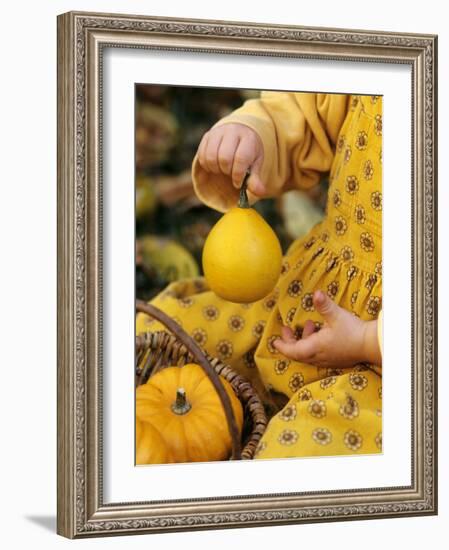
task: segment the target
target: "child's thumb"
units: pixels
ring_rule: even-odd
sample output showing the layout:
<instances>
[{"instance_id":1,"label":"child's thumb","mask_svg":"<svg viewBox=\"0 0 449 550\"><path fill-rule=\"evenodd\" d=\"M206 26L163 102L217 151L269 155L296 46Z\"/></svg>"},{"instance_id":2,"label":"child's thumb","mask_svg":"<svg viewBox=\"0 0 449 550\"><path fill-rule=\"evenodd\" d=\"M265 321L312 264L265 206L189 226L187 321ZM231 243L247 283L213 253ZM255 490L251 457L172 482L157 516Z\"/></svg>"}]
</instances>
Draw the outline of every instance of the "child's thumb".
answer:
<instances>
[{"instance_id":1,"label":"child's thumb","mask_svg":"<svg viewBox=\"0 0 449 550\"><path fill-rule=\"evenodd\" d=\"M266 187L262 180L260 176L262 166L263 158L261 155L255 160L250 169L251 174L248 180L248 185L249 189L253 194L257 196L262 197L266 195Z\"/></svg>"},{"instance_id":2,"label":"child's thumb","mask_svg":"<svg viewBox=\"0 0 449 550\"><path fill-rule=\"evenodd\" d=\"M251 174L248 180L248 188L253 194L257 196L262 197L266 195L266 187L260 177L259 173L253 169L251 170Z\"/></svg>"},{"instance_id":3,"label":"child's thumb","mask_svg":"<svg viewBox=\"0 0 449 550\"><path fill-rule=\"evenodd\" d=\"M330 325L337 320L339 312L339 308L325 293L320 290L314 292L313 298L314 306L315 308Z\"/></svg>"}]
</instances>

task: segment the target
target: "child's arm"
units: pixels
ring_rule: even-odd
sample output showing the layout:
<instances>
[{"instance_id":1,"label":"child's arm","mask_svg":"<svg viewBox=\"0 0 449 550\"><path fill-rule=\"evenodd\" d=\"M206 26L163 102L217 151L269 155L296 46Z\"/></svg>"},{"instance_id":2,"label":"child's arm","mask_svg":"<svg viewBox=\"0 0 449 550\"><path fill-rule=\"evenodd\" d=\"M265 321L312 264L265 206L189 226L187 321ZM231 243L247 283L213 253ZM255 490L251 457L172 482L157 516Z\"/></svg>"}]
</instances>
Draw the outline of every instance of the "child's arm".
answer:
<instances>
[{"instance_id":1,"label":"child's arm","mask_svg":"<svg viewBox=\"0 0 449 550\"><path fill-rule=\"evenodd\" d=\"M288 358L322 367L350 367L358 363L365 362L380 366L383 362L378 334L378 320L363 321L348 311L336 305L327 295L320 291L316 291L313 297L315 309L321 314L325 321L324 326L316 333L313 321L307 321L303 330L302 338L298 340L294 338L293 333L289 327L282 327L282 338L275 341L274 346L284 355Z\"/></svg>"},{"instance_id":2,"label":"child's arm","mask_svg":"<svg viewBox=\"0 0 449 550\"><path fill-rule=\"evenodd\" d=\"M250 168L253 175L249 181L249 198L253 203L259 196L276 196L289 189L310 187L318 182L321 172L329 171L334 155L334 145L348 109L348 95L277 92L262 92L260 99L247 100L244 105L217 123L204 135L193 163L192 172L196 193L205 204L222 211L234 206L238 198L238 190L245 171Z\"/></svg>"}]
</instances>

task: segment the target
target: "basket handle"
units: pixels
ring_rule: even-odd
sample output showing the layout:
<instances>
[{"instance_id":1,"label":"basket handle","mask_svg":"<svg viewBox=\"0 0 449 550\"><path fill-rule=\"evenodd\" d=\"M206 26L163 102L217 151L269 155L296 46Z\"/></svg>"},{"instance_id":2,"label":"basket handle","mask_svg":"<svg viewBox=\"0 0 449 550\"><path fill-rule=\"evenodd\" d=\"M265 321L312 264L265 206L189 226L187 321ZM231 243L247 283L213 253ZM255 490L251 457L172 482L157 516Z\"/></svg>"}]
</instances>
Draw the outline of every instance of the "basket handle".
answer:
<instances>
[{"instance_id":1,"label":"basket handle","mask_svg":"<svg viewBox=\"0 0 449 550\"><path fill-rule=\"evenodd\" d=\"M202 350L190 336L174 321L166 314L158 308L141 300L136 300L136 311L144 313L156 319L173 333L184 345L187 349L195 358L200 366L209 377L218 395L224 410L232 442L232 454L231 459L236 460L241 459L241 444L236 420L230 399L224 388L219 376L210 364Z\"/></svg>"}]
</instances>

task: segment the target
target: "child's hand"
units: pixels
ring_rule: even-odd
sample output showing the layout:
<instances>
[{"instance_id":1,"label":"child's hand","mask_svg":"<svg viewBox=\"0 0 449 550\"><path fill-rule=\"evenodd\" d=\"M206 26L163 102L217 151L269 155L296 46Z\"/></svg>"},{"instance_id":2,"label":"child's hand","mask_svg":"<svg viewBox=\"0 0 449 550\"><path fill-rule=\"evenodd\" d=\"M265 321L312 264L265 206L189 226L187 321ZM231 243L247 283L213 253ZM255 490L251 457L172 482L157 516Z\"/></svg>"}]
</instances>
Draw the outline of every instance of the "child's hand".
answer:
<instances>
[{"instance_id":1,"label":"child's hand","mask_svg":"<svg viewBox=\"0 0 449 550\"><path fill-rule=\"evenodd\" d=\"M363 321L346 310L338 306L325 294L321 291L316 291L313 297L314 307L322 316L325 322L322 328L316 333L314 322L310 320L306 321L301 339L296 340L291 329L287 327L282 327L282 339L275 340L274 345L282 354L291 359L321 367L350 367L357 363L366 362L377 365L381 365L382 359L377 337L377 321Z\"/></svg>"},{"instance_id":2,"label":"child's hand","mask_svg":"<svg viewBox=\"0 0 449 550\"><path fill-rule=\"evenodd\" d=\"M262 143L257 133L247 126L237 123L227 123L220 126L213 128L204 134L198 149L198 161L204 170L216 174L224 174L231 177L234 186L239 189L247 169L251 169L251 175L248 181L249 190L254 194L260 197L265 195L267 189L259 177L264 155Z\"/></svg>"}]
</instances>

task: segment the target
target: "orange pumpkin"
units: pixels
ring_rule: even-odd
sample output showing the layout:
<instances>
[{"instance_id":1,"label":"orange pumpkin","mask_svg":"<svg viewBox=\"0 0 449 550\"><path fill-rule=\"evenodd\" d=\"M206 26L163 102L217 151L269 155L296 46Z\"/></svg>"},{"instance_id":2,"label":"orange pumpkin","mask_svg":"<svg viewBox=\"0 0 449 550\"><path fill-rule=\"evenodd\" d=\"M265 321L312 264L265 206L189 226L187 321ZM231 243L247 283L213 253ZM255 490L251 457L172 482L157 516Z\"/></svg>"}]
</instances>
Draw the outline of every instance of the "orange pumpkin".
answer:
<instances>
[{"instance_id":1,"label":"orange pumpkin","mask_svg":"<svg viewBox=\"0 0 449 550\"><path fill-rule=\"evenodd\" d=\"M175 462L198 462L224 460L229 458L232 450L232 441L222 404L209 378L200 366L195 364L188 364L182 367L167 367L150 378L146 384L139 386L136 390L136 421L151 425L161 437L161 440L156 437L143 439L139 449L143 456L145 452L143 447L163 446L166 453ZM243 423L243 409L230 384L226 380L221 379L232 405L240 436Z\"/></svg>"},{"instance_id":2,"label":"orange pumpkin","mask_svg":"<svg viewBox=\"0 0 449 550\"><path fill-rule=\"evenodd\" d=\"M136 417L136 465L149 464L159 464L172 463L174 461L169 450L165 444L161 435L152 424L143 422Z\"/></svg>"}]
</instances>

